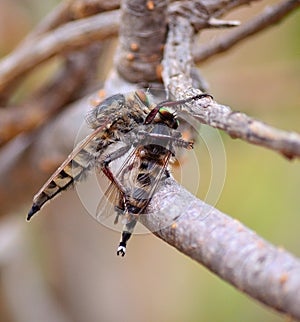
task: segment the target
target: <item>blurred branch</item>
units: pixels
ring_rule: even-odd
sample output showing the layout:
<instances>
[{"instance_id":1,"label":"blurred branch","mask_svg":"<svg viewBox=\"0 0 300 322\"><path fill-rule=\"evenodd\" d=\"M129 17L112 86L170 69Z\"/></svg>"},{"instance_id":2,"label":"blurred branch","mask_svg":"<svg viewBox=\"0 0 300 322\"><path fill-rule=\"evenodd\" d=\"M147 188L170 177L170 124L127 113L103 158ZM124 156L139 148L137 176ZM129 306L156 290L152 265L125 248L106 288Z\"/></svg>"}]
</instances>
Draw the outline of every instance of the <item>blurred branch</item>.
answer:
<instances>
[{"instance_id":1,"label":"blurred branch","mask_svg":"<svg viewBox=\"0 0 300 322\"><path fill-rule=\"evenodd\" d=\"M300 6L299 0L290 0L288 1L284 1L279 4L267 8L260 14L256 17L234 30L218 39L211 42L212 43L205 44L200 47L196 47L193 52L194 61L197 63L202 62L214 55L225 51L229 49L238 43L242 40L259 32L279 22L295 9Z\"/></svg>"},{"instance_id":2,"label":"blurred branch","mask_svg":"<svg viewBox=\"0 0 300 322\"><path fill-rule=\"evenodd\" d=\"M203 123L219 129L223 130L234 138L239 138L245 141L265 147L278 152L289 158L295 157L300 158L300 135L296 133L283 131L272 127L260 121L254 119L243 113L238 112L234 112L228 107L213 101L208 104L202 100L187 105L184 110ZM163 66L163 79L165 85L176 99L183 99L201 93L200 90L193 88L192 83L191 72L193 65L193 61L191 53L194 31L189 21L185 18L175 14L172 18L169 28L168 38L165 48Z\"/></svg>"},{"instance_id":3,"label":"blurred branch","mask_svg":"<svg viewBox=\"0 0 300 322\"><path fill-rule=\"evenodd\" d=\"M73 1L62 1L35 27L19 45L12 54L16 56L15 52L22 52L24 47L25 49L31 46L35 46L35 42L39 40L46 33L69 21L97 14L106 11L116 9L120 6L120 0L101 0L103 1L95 0L75 0ZM17 75L11 81L4 84L0 93L0 105L5 106L11 94L16 88L18 84L22 79L23 74ZM21 59L18 63L22 64Z\"/></svg>"},{"instance_id":4,"label":"blurred branch","mask_svg":"<svg viewBox=\"0 0 300 322\"><path fill-rule=\"evenodd\" d=\"M49 285L43 276L43 272L40 268L34 255L31 248L32 246L26 235L24 222L20 218L8 217L1 218L0 225L0 260L1 282L1 291L5 296L5 304L9 307L10 313L7 319L3 315L3 310L1 310L2 321L41 321L41 317L44 322L68 322L72 321L63 307L57 300ZM32 310L32 302L37 306Z\"/></svg>"},{"instance_id":5,"label":"blurred branch","mask_svg":"<svg viewBox=\"0 0 300 322\"><path fill-rule=\"evenodd\" d=\"M105 13L101 13L89 18L85 18L74 22L70 22L46 34L39 38L29 42L26 46L19 47L15 51L0 62L0 93L5 90L6 87L17 78L23 75L30 70L46 60L58 54L79 48L81 48L94 41L99 41L107 38L116 35L118 31L120 15L120 11L113 11Z\"/></svg>"},{"instance_id":6,"label":"blurred branch","mask_svg":"<svg viewBox=\"0 0 300 322\"><path fill-rule=\"evenodd\" d=\"M245 293L278 311L286 313L292 317L300 320L300 261L296 258L281 248L275 247L263 239L236 220L229 217L218 210L198 199L188 192L173 179L167 179L159 187L150 204L146 215L141 216L141 222L157 236L189 257L204 265L219 276Z\"/></svg>"},{"instance_id":7,"label":"blurred branch","mask_svg":"<svg viewBox=\"0 0 300 322\"><path fill-rule=\"evenodd\" d=\"M71 4L73 3L70 1L62 1L46 16L43 19L25 38L20 44L18 47L20 47L24 46L27 42L31 41L44 33L49 31L70 20L70 13L69 15Z\"/></svg>"},{"instance_id":8,"label":"blurred branch","mask_svg":"<svg viewBox=\"0 0 300 322\"><path fill-rule=\"evenodd\" d=\"M118 11L97 14L92 17L73 22L67 23L51 32L48 31L73 18L89 15L99 11L109 10L118 7L120 1L102 1L101 5L97 0L83 1L78 0L61 4L42 22L35 29L15 51L0 62L0 95L4 96L5 92L14 81L40 63L65 50L76 47L83 47L91 42L115 35L117 31L120 17ZM142 79L138 76L142 72L149 74L149 80L160 79L160 60L165 31L165 23L164 13L166 0L158 0L150 10L146 5L142 5L142 11L144 15L146 10L148 15L144 16L149 23L145 23L139 28L135 28L133 34L129 35L126 28L121 31L121 49L118 58L118 69L124 78L132 77ZM220 16L236 7L259 0L239 0L226 2L222 1L196 1L193 6L199 5L204 11L206 15L205 19L196 23L202 28L209 27L208 18ZM136 16L132 15L131 3L138 2L138 0L132 0L128 2L129 18L123 18L126 26L130 26L134 22L143 20L138 18L140 14L137 10ZM155 43L154 52L149 52L149 41ZM298 0L290 0L288 7L298 4ZM142 32L142 28L152 27L153 31ZM146 47L148 51L142 52ZM199 56L197 51L195 59ZM187 0L188 5L192 3ZM158 30L160 35L156 35ZM140 11L141 7L137 6Z\"/></svg>"},{"instance_id":9,"label":"blurred branch","mask_svg":"<svg viewBox=\"0 0 300 322\"><path fill-rule=\"evenodd\" d=\"M72 1L62 1L44 18L24 40L20 45L21 46L25 45L26 42L30 41L39 36L47 32L56 28L61 25L70 21L90 16L106 11L113 10L119 8L120 4L120 0L101 0L103 1L95 0L74 0Z\"/></svg>"},{"instance_id":10,"label":"blurred branch","mask_svg":"<svg viewBox=\"0 0 300 322\"><path fill-rule=\"evenodd\" d=\"M25 102L20 106L11 107L8 109L0 109L0 146L23 132L27 132L45 123L49 118L55 114L69 102L77 96L78 92L88 84L84 84L89 74L86 70L86 66L91 64L97 59L93 59L93 56L99 56L100 45L93 45L82 51L72 52L67 55L63 66L55 75L51 81L50 81L35 93ZM90 72L96 73L96 68L91 68Z\"/></svg>"}]
</instances>

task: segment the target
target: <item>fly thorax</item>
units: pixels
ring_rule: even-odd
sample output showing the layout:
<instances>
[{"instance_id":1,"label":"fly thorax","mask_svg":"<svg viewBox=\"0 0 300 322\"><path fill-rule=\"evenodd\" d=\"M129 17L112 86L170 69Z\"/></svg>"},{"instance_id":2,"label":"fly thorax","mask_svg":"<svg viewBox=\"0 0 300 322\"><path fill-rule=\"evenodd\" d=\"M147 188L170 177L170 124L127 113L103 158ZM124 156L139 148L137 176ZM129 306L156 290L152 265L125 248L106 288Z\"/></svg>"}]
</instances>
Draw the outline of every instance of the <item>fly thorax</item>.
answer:
<instances>
[{"instance_id":1,"label":"fly thorax","mask_svg":"<svg viewBox=\"0 0 300 322\"><path fill-rule=\"evenodd\" d=\"M171 129L169 127L162 123L159 123L155 124L155 125L151 131L151 132L156 134L159 135L165 135L169 136L171 133Z\"/></svg>"}]
</instances>

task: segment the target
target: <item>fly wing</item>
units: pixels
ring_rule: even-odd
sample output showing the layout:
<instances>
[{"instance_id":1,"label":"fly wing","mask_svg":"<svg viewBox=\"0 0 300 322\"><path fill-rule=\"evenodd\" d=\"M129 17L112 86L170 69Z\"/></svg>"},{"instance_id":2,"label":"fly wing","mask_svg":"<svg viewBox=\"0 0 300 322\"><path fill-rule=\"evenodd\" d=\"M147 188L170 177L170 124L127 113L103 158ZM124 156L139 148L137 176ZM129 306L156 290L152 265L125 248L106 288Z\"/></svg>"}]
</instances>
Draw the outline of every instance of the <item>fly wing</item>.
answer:
<instances>
[{"instance_id":1,"label":"fly wing","mask_svg":"<svg viewBox=\"0 0 300 322\"><path fill-rule=\"evenodd\" d=\"M40 210L43 205L49 200L55 197L59 193L68 187L77 179L82 176L83 172L89 168L94 162L96 157L95 152L96 152L95 148L97 145L97 137L104 129L109 119L107 118L106 122L100 127L95 130L77 145L67 158L58 168L46 182L34 197L32 207L28 213L27 220L30 220L33 215Z\"/></svg>"},{"instance_id":2,"label":"fly wing","mask_svg":"<svg viewBox=\"0 0 300 322\"><path fill-rule=\"evenodd\" d=\"M123 194L122 193L114 183L110 182L107 187L107 188L104 193L101 197L96 210L96 220L103 224L107 224L105 222L111 215L116 214L115 224L118 220L118 214L122 213L124 210ZM103 175L102 174L101 179L102 183L106 181L107 183L108 179Z\"/></svg>"}]
</instances>

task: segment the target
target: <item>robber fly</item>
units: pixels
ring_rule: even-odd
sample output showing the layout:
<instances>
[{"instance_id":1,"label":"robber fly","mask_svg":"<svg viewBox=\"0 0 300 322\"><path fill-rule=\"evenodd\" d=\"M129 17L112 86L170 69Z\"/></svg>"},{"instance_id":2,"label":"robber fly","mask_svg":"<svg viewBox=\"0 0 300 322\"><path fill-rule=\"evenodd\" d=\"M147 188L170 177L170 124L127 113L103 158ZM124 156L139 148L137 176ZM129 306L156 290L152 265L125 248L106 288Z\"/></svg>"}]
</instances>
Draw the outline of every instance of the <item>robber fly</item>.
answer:
<instances>
[{"instance_id":1,"label":"robber fly","mask_svg":"<svg viewBox=\"0 0 300 322\"><path fill-rule=\"evenodd\" d=\"M141 156L137 159L143 160L142 156L145 151L145 160L151 166L150 155L163 159L152 164L163 172L165 171L170 157L174 153L172 149L161 151L157 148L159 139L167 143L171 142L175 146L186 146L181 139L173 138L166 128L175 129L177 122L176 115L168 111L164 106L174 106L202 98L208 94L201 94L185 100L170 102L162 102L156 105L151 102L150 97L140 90L127 94L116 94L106 99L97 106L87 115L86 120L93 132L77 145L68 157L47 181L34 197L32 206L27 217L27 221L41 209L43 205L82 178L93 167L98 167L119 192L120 197L116 207L124 214L139 214L149 202L153 194L158 181L154 185L148 184L149 195L145 204L139 206L135 201L139 199L134 194L129 192L124 178L130 174L130 167L124 164L120 181L111 171L109 165L113 161L128 153L134 142L135 152L127 162L133 166L133 156ZM133 220L128 221L117 253L124 256L127 242L135 225L130 230ZM106 153L109 147L123 139L126 145L111 153ZM145 139L157 140L152 144L146 144ZM143 148L137 148L140 139L142 143ZM135 166L136 171L141 171L142 162L140 167ZM149 167L148 173L156 174ZM136 186L132 185L132 193ZM136 180L137 188L139 179ZM140 212L136 209L140 207Z\"/></svg>"},{"instance_id":2,"label":"robber fly","mask_svg":"<svg viewBox=\"0 0 300 322\"><path fill-rule=\"evenodd\" d=\"M76 181L83 177L85 173L97 164L110 181L114 181L113 176L108 166L108 162L101 160L105 154L106 149L112 144L121 140L124 135L134 129L138 125L143 123L151 108L149 98L143 91L136 91L127 95L117 94L106 99L92 110L87 116L86 120L89 126L93 129L92 133L79 143L67 158L48 180L34 197L32 207L28 213L27 220L29 220L33 215L39 211L44 204L72 185Z\"/></svg>"}]
</instances>

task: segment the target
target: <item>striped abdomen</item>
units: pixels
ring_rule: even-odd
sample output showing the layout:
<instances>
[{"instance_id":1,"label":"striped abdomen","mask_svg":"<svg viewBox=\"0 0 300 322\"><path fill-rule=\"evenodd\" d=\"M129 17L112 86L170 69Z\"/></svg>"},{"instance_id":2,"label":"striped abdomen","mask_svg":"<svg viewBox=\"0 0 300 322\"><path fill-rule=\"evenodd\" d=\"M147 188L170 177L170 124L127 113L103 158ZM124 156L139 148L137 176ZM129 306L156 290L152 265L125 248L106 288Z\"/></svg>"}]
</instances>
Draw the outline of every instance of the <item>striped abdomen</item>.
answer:
<instances>
[{"instance_id":1,"label":"striped abdomen","mask_svg":"<svg viewBox=\"0 0 300 322\"><path fill-rule=\"evenodd\" d=\"M84 173L92 167L95 163L96 158L99 153L97 150L97 142L95 139L90 142L84 147L71 159L71 154L68 158L56 171L34 197L32 207L28 213L27 220L29 220L35 213L39 211L44 204L48 201L52 199L61 192L65 190L70 186L76 181L83 177Z\"/></svg>"},{"instance_id":2,"label":"striped abdomen","mask_svg":"<svg viewBox=\"0 0 300 322\"><path fill-rule=\"evenodd\" d=\"M130 185L130 191L126 195L126 206L129 212L133 214L138 214L143 212L143 211L150 201L162 176L167 173L167 167L168 163L171 153L162 147L155 146L154 150L158 149L160 151L156 151L155 156L151 154L154 146L150 146L140 147L141 151L147 155L140 157L140 162L139 167L136 173L133 169L132 173L128 175L135 178L127 178L125 185Z\"/></svg>"}]
</instances>

